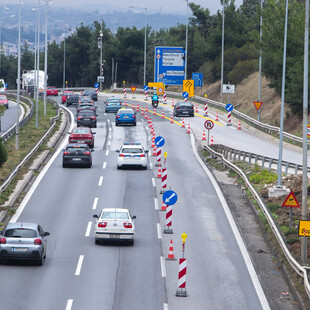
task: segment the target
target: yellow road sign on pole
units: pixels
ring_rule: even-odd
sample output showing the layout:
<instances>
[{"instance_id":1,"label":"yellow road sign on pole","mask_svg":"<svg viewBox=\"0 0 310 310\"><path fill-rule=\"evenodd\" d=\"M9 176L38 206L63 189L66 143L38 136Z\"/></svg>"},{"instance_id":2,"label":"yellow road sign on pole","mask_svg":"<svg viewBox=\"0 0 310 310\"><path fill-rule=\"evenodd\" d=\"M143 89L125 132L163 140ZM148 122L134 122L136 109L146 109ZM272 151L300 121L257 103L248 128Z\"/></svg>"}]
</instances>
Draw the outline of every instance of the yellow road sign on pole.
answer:
<instances>
[{"instance_id":1,"label":"yellow road sign on pole","mask_svg":"<svg viewBox=\"0 0 310 310\"><path fill-rule=\"evenodd\" d=\"M194 80L183 80L183 92L187 92L189 95L189 97L193 97L194 95Z\"/></svg>"}]
</instances>

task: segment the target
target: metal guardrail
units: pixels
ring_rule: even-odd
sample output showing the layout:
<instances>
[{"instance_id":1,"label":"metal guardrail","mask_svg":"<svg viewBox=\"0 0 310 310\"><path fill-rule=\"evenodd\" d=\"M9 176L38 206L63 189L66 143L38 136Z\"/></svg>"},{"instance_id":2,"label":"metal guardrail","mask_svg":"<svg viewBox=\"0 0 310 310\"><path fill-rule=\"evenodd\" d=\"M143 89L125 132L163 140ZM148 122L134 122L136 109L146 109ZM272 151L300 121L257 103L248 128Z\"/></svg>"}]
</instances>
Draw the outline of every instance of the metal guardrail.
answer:
<instances>
[{"instance_id":1,"label":"metal guardrail","mask_svg":"<svg viewBox=\"0 0 310 310\"><path fill-rule=\"evenodd\" d=\"M2 184L0 187L0 194L4 191L14 178L15 176L19 171L27 162L38 149L41 145L46 139L52 131L56 125L56 120L59 118L60 114L60 109L59 105L56 101L52 99L48 99L48 101L52 103L56 106L58 107L58 112L56 116L51 118L51 125L50 127L44 135L38 142L35 146L24 158L16 167Z\"/></svg>"},{"instance_id":2,"label":"metal guardrail","mask_svg":"<svg viewBox=\"0 0 310 310\"><path fill-rule=\"evenodd\" d=\"M249 181L247 177L242 170L225 158L223 154L217 152L209 146L204 146L203 149L207 150L211 154L221 159L224 165L229 168L235 171L243 180L260 207L260 209L264 214L279 244L282 249L285 256L287 260L291 266L299 275L303 277L304 281L304 286L308 296L310 299L310 285L307 273L309 267L305 266L302 266L297 262L288 249L283 239L281 234L273 220L273 219L263 201Z\"/></svg>"}]
</instances>

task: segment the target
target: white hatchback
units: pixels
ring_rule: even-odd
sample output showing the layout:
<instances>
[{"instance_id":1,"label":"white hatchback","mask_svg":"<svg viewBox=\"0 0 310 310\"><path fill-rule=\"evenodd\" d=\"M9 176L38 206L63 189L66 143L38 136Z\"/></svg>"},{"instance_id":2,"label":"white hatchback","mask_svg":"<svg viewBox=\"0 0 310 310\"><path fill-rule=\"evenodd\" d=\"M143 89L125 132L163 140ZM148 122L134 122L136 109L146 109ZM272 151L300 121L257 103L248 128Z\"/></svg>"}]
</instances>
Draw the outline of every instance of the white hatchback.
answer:
<instances>
[{"instance_id":1,"label":"white hatchback","mask_svg":"<svg viewBox=\"0 0 310 310\"><path fill-rule=\"evenodd\" d=\"M124 167L132 166L136 166L141 167L146 170L147 168L147 158L146 154L148 153L148 150L144 150L143 146L139 143L124 143L120 150L115 151L120 153L117 159L117 169L120 169Z\"/></svg>"},{"instance_id":2,"label":"white hatchback","mask_svg":"<svg viewBox=\"0 0 310 310\"><path fill-rule=\"evenodd\" d=\"M133 220L137 217L131 215L128 209L118 208L104 208L99 215L93 215L94 218L96 218L95 227L95 243L98 244L102 241L107 240L126 241L132 245L134 244L135 226Z\"/></svg>"}]
</instances>

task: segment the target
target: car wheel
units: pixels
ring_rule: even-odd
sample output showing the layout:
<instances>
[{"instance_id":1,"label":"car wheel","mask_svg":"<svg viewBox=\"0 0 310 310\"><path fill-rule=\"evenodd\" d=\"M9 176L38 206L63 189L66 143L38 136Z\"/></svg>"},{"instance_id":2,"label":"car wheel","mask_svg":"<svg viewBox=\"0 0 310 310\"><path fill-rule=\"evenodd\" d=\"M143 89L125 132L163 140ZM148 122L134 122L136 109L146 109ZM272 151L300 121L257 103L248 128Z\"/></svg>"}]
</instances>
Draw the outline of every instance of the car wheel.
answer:
<instances>
[{"instance_id":1,"label":"car wheel","mask_svg":"<svg viewBox=\"0 0 310 310\"><path fill-rule=\"evenodd\" d=\"M67 167L67 165L63 163L62 167L63 165L63 168L65 168Z\"/></svg>"},{"instance_id":2,"label":"car wheel","mask_svg":"<svg viewBox=\"0 0 310 310\"><path fill-rule=\"evenodd\" d=\"M120 170L121 170L122 167L117 165L117 169Z\"/></svg>"},{"instance_id":3,"label":"car wheel","mask_svg":"<svg viewBox=\"0 0 310 310\"><path fill-rule=\"evenodd\" d=\"M132 246L134 245L134 239L130 240L129 239L128 244Z\"/></svg>"},{"instance_id":4,"label":"car wheel","mask_svg":"<svg viewBox=\"0 0 310 310\"><path fill-rule=\"evenodd\" d=\"M90 147L92 150L94 148L94 144L93 143Z\"/></svg>"},{"instance_id":5,"label":"car wheel","mask_svg":"<svg viewBox=\"0 0 310 310\"><path fill-rule=\"evenodd\" d=\"M90 164L87 165L88 168L91 168L92 166L91 162Z\"/></svg>"},{"instance_id":6,"label":"car wheel","mask_svg":"<svg viewBox=\"0 0 310 310\"><path fill-rule=\"evenodd\" d=\"M147 170L147 166L144 167L143 165L142 168L143 170Z\"/></svg>"},{"instance_id":7,"label":"car wheel","mask_svg":"<svg viewBox=\"0 0 310 310\"><path fill-rule=\"evenodd\" d=\"M133 126L136 126L136 121L134 124L133 122Z\"/></svg>"},{"instance_id":8,"label":"car wheel","mask_svg":"<svg viewBox=\"0 0 310 310\"><path fill-rule=\"evenodd\" d=\"M100 244L100 240L99 239L95 239L95 243L96 245Z\"/></svg>"},{"instance_id":9,"label":"car wheel","mask_svg":"<svg viewBox=\"0 0 310 310\"><path fill-rule=\"evenodd\" d=\"M43 254L38 261L37 264L40 266L44 265L43 264Z\"/></svg>"},{"instance_id":10,"label":"car wheel","mask_svg":"<svg viewBox=\"0 0 310 310\"><path fill-rule=\"evenodd\" d=\"M114 124L117 126L119 126L119 124L117 123Z\"/></svg>"}]
</instances>

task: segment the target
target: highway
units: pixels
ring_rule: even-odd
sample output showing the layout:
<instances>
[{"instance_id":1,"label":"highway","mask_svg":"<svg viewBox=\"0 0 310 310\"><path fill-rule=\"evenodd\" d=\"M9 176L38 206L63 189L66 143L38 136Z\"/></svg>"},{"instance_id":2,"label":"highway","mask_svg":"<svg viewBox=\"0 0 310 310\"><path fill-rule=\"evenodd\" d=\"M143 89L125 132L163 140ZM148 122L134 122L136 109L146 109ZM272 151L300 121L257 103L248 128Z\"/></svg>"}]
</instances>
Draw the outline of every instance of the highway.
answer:
<instances>
[{"instance_id":1,"label":"highway","mask_svg":"<svg viewBox=\"0 0 310 310\"><path fill-rule=\"evenodd\" d=\"M68 309L203 309L269 309L268 303L239 233L223 197L208 170L203 167L193 151L193 138L180 125L161 117L163 105L158 108L157 115L149 114L153 122L156 134L164 137L166 142L162 152L167 152L166 162L168 186L178 194L178 200L173 209L172 226L173 234L164 234L165 212L160 211L162 197L160 193L161 181L157 178L156 157L152 156L149 126L139 111L137 127L115 127L113 114L105 114L102 98L96 104L98 108L98 128L94 129L96 133L92 168L62 168L61 148L66 144L66 140L42 172L26 196L12 221L27 221L40 223L45 230L50 232L46 261L42 267L27 263L13 262L0 266L1 279L8 279L0 292L1 306L5 309ZM93 214L99 214L102 207L126 207L136 216L136 237L134 246L115 244L95 245ZM120 171L116 169L117 150L124 142L141 142L149 151L149 165L146 171L133 169ZM181 233L187 234L184 256L187 260L187 285L188 297L175 297L178 285L178 261L166 260L170 242L173 238L175 258L182 258ZM245 145L252 141L256 148L266 140L256 136L246 138L246 134L219 123L214 127L214 135L219 141L229 134L229 143ZM204 117L190 118L192 128L203 131ZM164 107L165 113L172 108ZM140 102L140 106L145 107L145 103ZM128 100L128 104L132 105L133 101ZM74 114L75 108L69 108Z\"/></svg>"}]
</instances>

